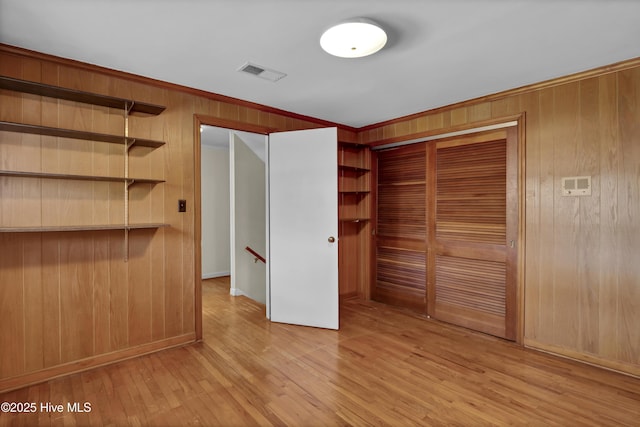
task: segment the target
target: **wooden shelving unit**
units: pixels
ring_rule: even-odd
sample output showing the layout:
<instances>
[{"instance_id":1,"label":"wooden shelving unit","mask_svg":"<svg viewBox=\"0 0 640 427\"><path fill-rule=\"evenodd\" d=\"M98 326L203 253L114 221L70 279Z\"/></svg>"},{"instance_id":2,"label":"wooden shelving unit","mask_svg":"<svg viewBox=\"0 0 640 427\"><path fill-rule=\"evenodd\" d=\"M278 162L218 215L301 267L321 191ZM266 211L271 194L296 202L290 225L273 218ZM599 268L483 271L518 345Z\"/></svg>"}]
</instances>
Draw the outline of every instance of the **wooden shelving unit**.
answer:
<instances>
[{"instance_id":1,"label":"wooden shelving unit","mask_svg":"<svg viewBox=\"0 0 640 427\"><path fill-rule=\"evenodd\" d=\"M152 148L158 148L165 144L164 142L137 138L125 137L118 135L113 135L89 132L48 127L42 126L0 121L0 131L7 131L21 133L37 134L42 135L92 141L102 142L114 144L122 144L127 145L130 149L134 146L140 146Z\"/></svg>"},{"instance_id":2,"label":"wooden shelving unit","mask_svg":"<svg viewBox=\"0 0 640 427\"><path fill-rule=\"evenodd\" d=\"M45 226L23 227L0 227L0 233L18 233L41 232L62 232L85 231L97 231L120 230L156 229L157 228L167 227L169 224L159 223L146 223L142 224L116 224L94 225L90 225L82 226L78 225L68 226Z\"/></svg>"},{"instance_id":3,"label":"wooden shelving unit","mask_svg":"<svg viewBox=\"0 0 640 427\"><path fill-rule=\"evenodd\" d=\"M30 172L20 171L10 171L0 170L0 176L14 177L35 178L70 180L93 181L118 182L123 182L132 185L137 183L156 184L164 182L164 180L143 178L123 177L102 176L88 175L61 174L53 173Z\"/></svg>"},{"instance_id":4,"label":"wooden shelving unit","mask_svg":"<svg viewBox=\"0 0 640 427\"><path fill-rule=\"evenodd\" d=\"M165 107L133 100L102 95L34 82L0 76L0 89L1 89L105 107L119 109L124 114L124 128L122 134L116 135L22 123L0 121L0 131L30 134L122 145L123 167L123 176L84 175L12 170L0 170L0 177L86 181L107 182L120 182L124 184L123 222L118 224L62 225L6 226L0 225L0 233L71 232L109 230L125 230L125 262L128 255L128 232L132 230L145 229L154 229L169 226L163 223L139 223L133 224L129 222L129 188L135 184L159 184L166 181L159 179L129 177L129 151L134 147L146 147L152 149L157 149L163 146L165 142L129 137L129 114L157 115L163 112Z\"/></svg>"},{"instance_id":5,"label":"wooden shelving unit","mask_svg":"<svg viewBox=\"0 0 640 427\"><path fill-rule=\"evenodd\" d=\"M371 227L370 223L371 215L371 152L367 146L355 143L339 142L338 158L339 228L340 292L341 298L361 297L368 298L369 278Z\"/></svg>"},{"instance_id":6,"label":"wooden shelving unit","mask_svg":"<svg viewBox=\"0 0 640 427\"><path fill-rule=\"evenodd\" d=\"M12 78L4 76L0 76L0 89L4 89L19 92L33 94L53 98L61 99L93 105L125 110L130 114L139 114L158 115L164 111L166 107L127 99L91 93L29 81Z\"/></svg>"}]
</instances>

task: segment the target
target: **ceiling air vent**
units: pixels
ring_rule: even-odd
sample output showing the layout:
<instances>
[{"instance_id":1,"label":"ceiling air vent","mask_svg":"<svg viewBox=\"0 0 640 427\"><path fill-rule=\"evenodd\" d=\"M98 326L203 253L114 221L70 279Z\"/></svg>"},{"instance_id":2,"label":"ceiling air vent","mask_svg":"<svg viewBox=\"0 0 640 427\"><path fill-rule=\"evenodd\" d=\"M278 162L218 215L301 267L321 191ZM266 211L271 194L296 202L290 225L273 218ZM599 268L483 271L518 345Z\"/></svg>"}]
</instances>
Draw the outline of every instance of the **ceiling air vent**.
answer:
<instances>
[{"instance_id":1,"label":"ceiling air vent","mask_svg":"<svg viewBox=\"0 0 640 427\"><path fill-rule=\"evenodd\" d=\"M247 62L238 69L238 71L250 74L270 81L275 82L281 79L286 76L286 74L278 71L273 70L248 62Z\"/></svg>"}]
</instances>

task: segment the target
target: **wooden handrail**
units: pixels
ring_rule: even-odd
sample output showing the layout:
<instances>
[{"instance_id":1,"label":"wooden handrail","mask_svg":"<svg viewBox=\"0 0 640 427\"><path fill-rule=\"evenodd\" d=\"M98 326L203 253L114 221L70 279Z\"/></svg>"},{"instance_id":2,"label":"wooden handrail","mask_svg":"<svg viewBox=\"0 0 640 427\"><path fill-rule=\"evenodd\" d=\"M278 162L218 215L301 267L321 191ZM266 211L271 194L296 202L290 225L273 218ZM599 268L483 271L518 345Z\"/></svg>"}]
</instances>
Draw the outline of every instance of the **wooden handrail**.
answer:
<instances>
[{"instance_id":1,"label":"wooden handrail","mask_svg":"<svg viewBox=\"0 0 640 427\"><path fill-rule=\"evenodd\" d=\"M255 258L255 262L259 261L258 260L266 264L266 258L265 258L259 254L254 250L248 246L244 248L246 249L245 250L252 254Z\"/></svg>"}]
</instances>

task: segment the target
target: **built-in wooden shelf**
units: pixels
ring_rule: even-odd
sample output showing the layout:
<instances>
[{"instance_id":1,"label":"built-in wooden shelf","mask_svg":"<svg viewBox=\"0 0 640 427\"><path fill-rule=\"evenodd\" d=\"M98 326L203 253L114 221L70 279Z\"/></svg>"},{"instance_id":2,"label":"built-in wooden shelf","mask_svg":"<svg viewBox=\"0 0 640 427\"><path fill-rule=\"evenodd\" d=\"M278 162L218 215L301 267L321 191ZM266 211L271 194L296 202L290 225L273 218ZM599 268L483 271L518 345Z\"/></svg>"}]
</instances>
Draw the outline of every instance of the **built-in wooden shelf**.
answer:
<instances>
[{"instance_id":1,"label":"built-in wooden shelf","mask_svg":"<svg viewBox=\"0 0 640 427\"><path fill-rule=\"evenodd\" d=\"M370 170L370 168L363 167L359 166L351 165L339 164L338 167L343 170L349 170L361 172L369 172Z\"/></svg>"},{"instance_id":2,"label":"built-in wooden shelf","mask_svg":"<svg viewBox=\"0 0 640 427\"><path fill-rule=\"evenodd\" d=\"M65 174L38 172L10 171L4 170L0 170L0 176L14 177L33 178L55 179L70 180L93 181L123 182L127 182L132 185L137 183L156 184L165 182L165 180L141 178L103 176L85 175Z\"/></svg>"},{"instance_id":3,"label":"built-in wooden shelf","mask_svg":"<svg viewBox=\"0 0 640 427\"><path fill-rule=\"evenodd\" d=\"M157 115L163 112L166 107L158 105L140 102L132 100L85 92L77 90L17 79L4 76L0 76L0 89L3 89L26 93L78 102L124 110L126 109L130 114L137 113L153 115Z\"/></svg>"},{"instance_id":4,"label":"built-in wooden shelf","mask_svg":"<svg viewBox=\"0 0 640 427\"><path fill-rule=\"evenodd\" d=\"M361 193L366 194L370 193L370 190L363 190L365 189L357 190L345 190L341 189L340 188L339 193L344 194L359 194Z\"/></svg>"},{"instance_id":5,"label":"built-in wooden shelf","mask_svg":"<svg viewBox=\"0 0 640 427\"><path fill-rule=\"evenodd\" d=\"M365 222L370 220L370 218L362 217L342 217L344 218L339 218L339 222Z\"/></svg>"},{"instance_id":6,"label":"built-in wooden shelf","mask_svg":"<svg viewBox=\"0 0 640 427\"><path fill-rule=\"evenodd\" d=\"M19 233L42 232L61 232L84 231L98 231L121 230L155 229L169 226L169 224L159 223L139 223L135 224L118 224L96 225L80 225L58 226L40 226L18 227L0 227L0 233Z\"/></svg>"},{"instance_id":7,"label":"built-in wooden shelf","mask_svg":"<svg viewBox=\"0 0 640 427\"><path fill-rule=\"evenodd\" d=\"M343 141L339 141L339 144L343 146L348 146L352 147L363 148L368 146L368 144L357 142L351 142Z\"/></svg>"},{"instance_id":8,"label":"built-in wooden shelf","mask_svg":"<svg viewBox=\"0 0 640 427\"><path fill-rule=\"evenodd\" d=\"M0 121L0 131L6 131L22 133L36 134L50 136L102 142L117 144L127 144L131 146L140 146L144 147L157 148L165 144L164 142L130 137L126 137L119 135L113 135L65 129L18 123L10 122Z\"/></svg>"}]
</instances>

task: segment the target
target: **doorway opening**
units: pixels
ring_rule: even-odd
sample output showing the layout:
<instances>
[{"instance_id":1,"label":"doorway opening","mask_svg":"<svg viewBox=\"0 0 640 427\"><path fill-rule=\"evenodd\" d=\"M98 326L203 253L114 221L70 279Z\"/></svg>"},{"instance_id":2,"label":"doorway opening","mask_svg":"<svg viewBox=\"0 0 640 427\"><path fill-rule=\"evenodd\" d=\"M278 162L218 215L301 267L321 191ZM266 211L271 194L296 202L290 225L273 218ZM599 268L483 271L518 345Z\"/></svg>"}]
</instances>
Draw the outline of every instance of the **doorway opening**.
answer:
<instances>
[{"instance_id":1,"label":"doorway opening","mask_svg":"<svg viewBox=\"0 0 640 427\"><path fill-rule=\"evenodd\" d=\"M266 269L264 258L266 251L266 184L265 173L266 139L264 135L205 125L200 126L201 141L201 239L202 279L230 276L230 293L235 296L244 295L262 304L266 304Z\"/></svg>"},{"instance_id":2,"label":"doorway opening","mask_svg":"<svg viewBox=\"0 0 640 427\"><path fill-rule=\"evenodd\" d=\"M266 229L265 194L266 188L264 168L267 136L271 129L209 117L195 116L194 139L195 162L194 166L195 196L194 206L195 222L194 238L195 242L195 320L196 340L202 340L202 280L213 278L229 281L231 295L244 295L263 304L267 303L267 280L264 263L255 261L256 257L244 249L248 247L260 254L264 254Z\"/></svg>"}]
</instances>

